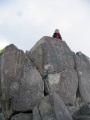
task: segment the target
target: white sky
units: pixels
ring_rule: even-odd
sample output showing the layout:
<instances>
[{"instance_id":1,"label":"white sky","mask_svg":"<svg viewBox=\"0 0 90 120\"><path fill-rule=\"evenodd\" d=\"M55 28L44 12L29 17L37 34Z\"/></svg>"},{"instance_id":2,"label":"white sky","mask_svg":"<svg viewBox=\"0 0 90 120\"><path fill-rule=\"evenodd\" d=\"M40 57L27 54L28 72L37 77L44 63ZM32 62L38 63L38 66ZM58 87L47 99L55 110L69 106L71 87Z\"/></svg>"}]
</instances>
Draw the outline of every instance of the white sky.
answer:
<instances>
[{"instance_id":1,"label":"white sky","mask_svg":"<svg viewBox=\"0 0 90 120\"><path fill-rule=\"evenodd\" d=\"M80 51L89 57L90 57L90 0L0 0L0 49L1 49L5 46L12 43L16 45L19 48L25 50L30 50L32 46L33 47L36 42L44 36L52 36L55 29L59 29L63 39L71 49L72 51L76 52Z\"/></svg>"}]
</instances>

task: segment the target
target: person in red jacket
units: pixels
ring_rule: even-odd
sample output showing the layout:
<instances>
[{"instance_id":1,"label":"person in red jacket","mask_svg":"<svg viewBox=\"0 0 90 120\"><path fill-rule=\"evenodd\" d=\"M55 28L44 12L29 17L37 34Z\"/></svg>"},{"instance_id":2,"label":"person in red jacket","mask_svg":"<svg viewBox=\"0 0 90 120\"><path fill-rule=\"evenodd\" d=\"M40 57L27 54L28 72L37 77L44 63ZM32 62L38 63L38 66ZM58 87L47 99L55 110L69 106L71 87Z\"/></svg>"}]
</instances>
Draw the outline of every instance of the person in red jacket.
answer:
<instances>
[{"instance_id":1,"label":"person in red jacket","mask_svg":"<svg viewBox=\"0 0 90 120\"><path fill-rule=\"evenodd\" d=\"M56 29L53 35L53 38L60 39L62 40L62 38L60 34L58 29Z\"/></svg>"}]
</instances>

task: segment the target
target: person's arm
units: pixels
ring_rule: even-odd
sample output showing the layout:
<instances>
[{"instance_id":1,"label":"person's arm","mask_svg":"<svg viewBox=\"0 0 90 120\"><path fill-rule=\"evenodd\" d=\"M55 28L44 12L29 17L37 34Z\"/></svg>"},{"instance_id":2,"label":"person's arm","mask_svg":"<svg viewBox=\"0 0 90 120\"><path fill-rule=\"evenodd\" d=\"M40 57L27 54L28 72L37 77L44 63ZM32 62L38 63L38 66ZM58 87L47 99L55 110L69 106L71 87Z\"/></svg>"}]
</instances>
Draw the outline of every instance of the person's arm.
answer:
<instances>
[{"instance_id":1,"label":"person's arm","mask_svg":"<svg viewBox=\"0 0 90 120\"><path fill-rule=\"evenodd\" d=\"M59 32L59 39L63 40L62 39L62 38Z\"/></svg>"}]
</instances>

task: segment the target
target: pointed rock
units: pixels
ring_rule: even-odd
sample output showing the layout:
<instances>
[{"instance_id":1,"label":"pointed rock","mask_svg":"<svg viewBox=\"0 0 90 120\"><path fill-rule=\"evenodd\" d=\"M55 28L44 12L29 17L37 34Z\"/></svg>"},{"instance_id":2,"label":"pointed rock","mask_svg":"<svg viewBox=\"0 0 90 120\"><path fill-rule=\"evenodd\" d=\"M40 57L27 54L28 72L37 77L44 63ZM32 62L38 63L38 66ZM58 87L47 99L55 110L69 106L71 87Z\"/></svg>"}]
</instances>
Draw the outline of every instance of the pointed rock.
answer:
<instances>
[{"instance_id":1,"label":"pointed rock","mask_svg":"<svg viewBox=\"0 0 90 120\"><path fill-rule=\"evenodd\" d=\"M33 120L41 120L41 118L39 110L37 106L36 105L33 109Z\"/></svg>"}]
</instances>

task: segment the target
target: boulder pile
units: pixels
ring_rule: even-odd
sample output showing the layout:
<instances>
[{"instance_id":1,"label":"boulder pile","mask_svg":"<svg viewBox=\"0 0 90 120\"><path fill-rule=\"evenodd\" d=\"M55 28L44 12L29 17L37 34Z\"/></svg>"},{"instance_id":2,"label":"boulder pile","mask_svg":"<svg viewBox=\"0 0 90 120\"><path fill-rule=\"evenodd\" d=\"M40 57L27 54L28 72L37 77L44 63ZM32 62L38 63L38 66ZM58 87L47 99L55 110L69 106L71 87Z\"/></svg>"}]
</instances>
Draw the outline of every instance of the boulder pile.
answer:
<instances>
[{"instance_id":1,"label":"boulder pile","mask_svg":"<svg viewBox=\"0 0 90 120\"><path fill-rule=\"evenodd\" d=\"M31 49L30 51L26 51L26 53L25 53L21 50L18 49L15 45L11 44L5 47L4 51L0 55L0 120L85 120L90 119L90 110L89 106L90 102L90 59L82 53L81 52L77 52L76 54L72 51L70 49L66 43L66 42L59 39L57 39L45 36L45 37L41 38Z\"/></svg>"}]
</instances>

